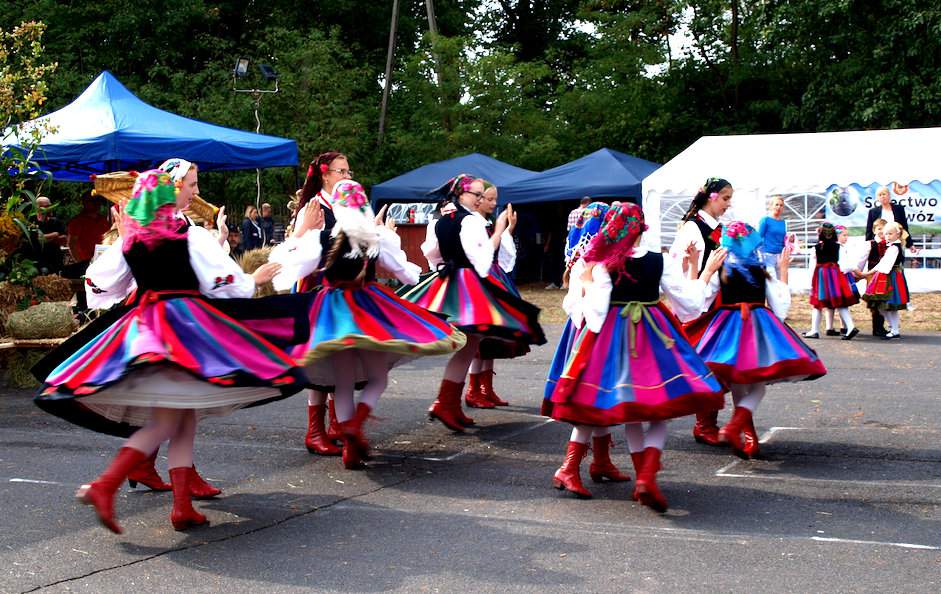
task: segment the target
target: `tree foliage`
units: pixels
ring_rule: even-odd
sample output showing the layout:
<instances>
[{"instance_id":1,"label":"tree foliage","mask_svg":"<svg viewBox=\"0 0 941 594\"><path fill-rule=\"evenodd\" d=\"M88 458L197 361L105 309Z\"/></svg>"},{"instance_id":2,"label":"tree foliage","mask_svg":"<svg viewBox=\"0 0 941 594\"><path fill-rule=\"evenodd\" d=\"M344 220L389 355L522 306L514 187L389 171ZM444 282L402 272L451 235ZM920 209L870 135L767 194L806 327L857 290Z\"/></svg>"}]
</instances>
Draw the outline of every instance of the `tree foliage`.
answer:
<instances>
[{"instance_id":1,"label":"tree foliage","mask_svg":"<svg viewBox=\"0 0 941 594\"><path fill-rule=\"evenodd\" d=\"M231 68L237 55L272 64L281 74L282 94L262 99L262 132L298 139L303 164L328 148L345 151L362 182L374 183L433 160L479 151L530 169L545 169L605 146L664 162L703 134L804 131L938 125L941 108L941 11L934 0L502 0L452 0L435 2L439 36L430 38L424 2L402 2L385 142L378 144L377 132L391 3L379 0L318 2L237 0L176 3L99 1L29 0L0 6L0 23L40 20L48 27L45 51L60 67L49 80L45 109L55 109L72 100L102 69L110 70L145 101L177 113L243 129L254 129L250 97L231 93ZM243 206L254 194L252 172L204 175L202 192L219 202ZM299 182L291 170L270 170L263 175L265 199L283 203Z\"/></svg>"}]
</instances>

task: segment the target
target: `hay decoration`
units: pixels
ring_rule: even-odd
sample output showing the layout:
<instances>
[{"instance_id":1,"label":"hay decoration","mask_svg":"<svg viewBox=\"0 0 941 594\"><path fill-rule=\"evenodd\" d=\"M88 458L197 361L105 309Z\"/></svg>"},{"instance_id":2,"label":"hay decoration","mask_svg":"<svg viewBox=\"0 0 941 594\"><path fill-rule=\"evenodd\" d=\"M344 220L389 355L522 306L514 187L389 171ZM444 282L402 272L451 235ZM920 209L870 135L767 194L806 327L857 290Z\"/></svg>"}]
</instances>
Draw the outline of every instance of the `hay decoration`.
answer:
<instances>
[{"instance_id":1,"label":"hay decoration","mask_svg":"<svg viewBox=\"0 0 941 594\"><path fill-rule=\"evenodd\" d=\"M237 261L243 271L248 274L252 274L260 267L267 262L271 251L271 247L266 247L250 250L245 252L239 257ZM276 294L275 290L272 283L268 282L256 288L255 297L263 297Z\"/></svg>"}]
</instances>

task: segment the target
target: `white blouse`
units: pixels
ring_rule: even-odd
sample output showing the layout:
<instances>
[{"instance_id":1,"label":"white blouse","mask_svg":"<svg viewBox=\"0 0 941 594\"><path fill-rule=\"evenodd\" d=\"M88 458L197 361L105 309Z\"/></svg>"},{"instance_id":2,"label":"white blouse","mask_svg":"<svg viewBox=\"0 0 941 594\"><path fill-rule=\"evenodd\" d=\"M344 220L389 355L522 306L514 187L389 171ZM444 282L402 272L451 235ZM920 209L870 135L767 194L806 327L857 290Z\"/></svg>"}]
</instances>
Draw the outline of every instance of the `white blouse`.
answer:
<instances>
[{"instance_id":1,"label":"white blouse","mask_svg":"<svg viewBox=\"0 0 941 594\"><path fill-rule=\"evenodd\" d=\"M887 248L884 254L874 269L877 272L887 274L891 272L898 257L901 246L900 242L893 242L887 246Z\"/></svg>"},{"instance_id":2,"label":"white blouse","mask_svg":"<svg viewBox=\"0 0 941 594\"><path fill-rule=\"evenodd\" d=\"M281 269L273 280L274 288L278 291L288 290L298 281L313 273L319 265L322 257L322 247L320 241L320 231L310 230L300 237L291 237L273 248L268 261L281 264ZM384 226L377 226L379 254L377 259L379 264L394 275L398 280L407 285L414 285L419 281L420 267L408 261L405 253L401 248L401 239L398 234Z\"/></svg>"},{"instance_id":3,"label":"white blouse","mask_svg":"<svg viewBox=\"0 0 941 594\"><path fill-rule=\"evenodd\" d=\"M477 274L482 278L486 278L489 274L494 255L494 247L486 229L487 221L478 213L471 213L471 216L467 216L462 219L459 237L464 251ZM440 252L438 239L433 227L426 234L426 241L420 246L432 270L445 261ZM501 235L501 246L503 242L506 235ZM511 238L508 243L513 243Z\"/></svg>"},{"instance_id":4,"label":"white blouse","mask_svg":"<svg viewBox=\"0 0 941 594\"><path fill-rule=\"evenodd\" d=\"M189 261L199 283L199 291L204 295L214 298L249 298L254 295L256 286L252 276L243 272L236 262L230 258L209 231L201 227L189 226L187 230ZM108 308L126 298L137 286L122 249L124 241L120 238L90 265L86 273L86 296L89 307L95 309ZM227 282L216 282L221 278ZM228 282L230 276L233 280Z\"/></svg>"},{"instance_id":5,"label":"white blouse","mask_svg":"<svg viewBox=\"0 0 941 594\"><path fill-rule=\"evenodd\" d=\"M591 280L587 283L582 281L582 274L585 268L584 262L580 260L573 266L570 276L569 292L563 301L563 307L569 315L574 325L581 326L582 320L592 332L599 332L610 309L610 301L613 284L611 276L604 266L600 264L593 266ZM681 321L687 321L697 318L702 313L707 292L707 285L699 280L690 280L683 273L680 263L668 255L660 255L663 259L663 272L661 276L659 288L667 298L669 307ZM636 258L644 256L648 250L639 246L632 256Z\"/></svg>"}]
</instances>

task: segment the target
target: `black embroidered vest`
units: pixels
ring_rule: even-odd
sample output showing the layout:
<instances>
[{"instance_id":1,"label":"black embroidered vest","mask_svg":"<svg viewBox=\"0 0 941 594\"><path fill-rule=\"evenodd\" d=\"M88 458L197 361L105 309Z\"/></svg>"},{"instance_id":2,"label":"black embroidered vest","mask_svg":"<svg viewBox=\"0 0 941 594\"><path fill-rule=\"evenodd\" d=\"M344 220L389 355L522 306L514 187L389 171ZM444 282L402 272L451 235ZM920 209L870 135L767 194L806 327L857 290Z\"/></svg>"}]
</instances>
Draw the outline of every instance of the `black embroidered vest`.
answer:
<instances>
[{"instance_id":1,"label":"black embroidered vest","mask_svg":"<svg viewBox=\"0 0 941 594\"><path fill-rule=\"evenodd\" d=\"M764 304L766 299L766 282L765 269L759 265L749 265L748 270L752 278L750 283L743 273L731 268L727 268L727 275L721 282L721 301L723 305L734 305L740 303L759 303Z\"/></svg>"},{"instance_id":2,"label":"black embroidered vest","mask_svg":"<svg viewBox=\"0 0 941 594\"><path fill-rule=\"evenodd\" d=\"M454 267L461 268L469 268L473 267L464 250L460 240L461 225L464 218L473 215L459 205L456 211L442 216L435 225L435 233L438 240L440 253L444 261Z\"/></svg>"},{"instance_id":3,"label":"black embroidered vest","mask_svg":"<svg viewBox=\"0 0 941 594\"><path fill-rule=\"evenodd\" d=\"M837 263L839 260L839 243L835 242L828 242L818 241L815 245L815 249L816 259L818 264L829 263Z\"/></svg>"},{"instance_id":4,"label":"black embroidered vest","mask_svg":"<svg viewBox=\"0 0 941 594\"><path fill-rule=\"evenodd\" d=\"M138 286L138 292L152 291L199 290L199 281L190 263L188 248L187 233L188 225L182 220L177 239L164 240L150 249L141 242L135 242L124 255Z\"/></svg>"},{"instance_id":5,"label":"black embroidered vest","mask_svg":"<svg viewBox=\"0 0 941 594\"><path fill-rule=\"evenodd\" d=\"M362 281L364 283L373 281L376 277L376 258L369 259L367 263L362 256L352 258L346 257L352 250L352 246L344 235L339 247L339 252L334 260L324 271L323 275L328 284L334 285L355 280L363 269L365 263L366 269L365 276ZM323 252L323 258L327 258L336 238L331 238L324 232L321 236Z\"/></svg>"},{"instance_id":6,"label":"black embroidered vest","mask_svg":"<svg viewBox=\"0 0 941 594\"><path fill-rule=\"evenodd\" d=\"M700 275L705 267L706 263L712 252L720 247L720 244L712 239L712 235L715 229L711 227L697 214L692 220L697 226L703 238L705 247L702 256L702 260L698 271ZM716 228L721 229L721 223Z\"/></svg>"},{"instance_id":7,"label":"black embroidered vest","mask_svg":"<svg viewBox=\"0 0 941 594\"><path fill-rule=\"evenodd\" d=\"M663 257L661 253L650 252L638 258L630 258L625 262L624 270L630 277L619 275L614 271L610 272L613 283L611 298L611 303L640 302L650 303L659 301L659 286L663 271Z\"/></svg>"}]
</instances>

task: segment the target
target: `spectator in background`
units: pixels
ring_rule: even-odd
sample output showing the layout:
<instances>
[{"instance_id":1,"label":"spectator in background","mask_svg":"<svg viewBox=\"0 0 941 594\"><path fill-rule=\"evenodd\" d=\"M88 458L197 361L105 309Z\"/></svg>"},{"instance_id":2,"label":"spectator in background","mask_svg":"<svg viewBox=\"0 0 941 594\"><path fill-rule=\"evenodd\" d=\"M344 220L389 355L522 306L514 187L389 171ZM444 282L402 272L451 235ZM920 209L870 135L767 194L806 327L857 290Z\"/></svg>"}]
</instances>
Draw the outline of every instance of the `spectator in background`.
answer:
<instances>
[{"instance_id":1,"label":"spectator in background","mask_svg":"<svg viewBox=\"0 0 941 594\"><path fill-rule=\"evenodd\" d=\"M67 231L65 225L51 213L53 205L48 197L41 196L36 199L37 210L36 217L37 224L42 241L32 249L30 257L36 261L41 273L56 274L62 270L63 263L62 246L66 245L67 239Z\"/></svg>"},{"instance_id":2,"label":"spectator in background","mask_svg":"<svg viewBox=\"0 0 941 594\"><path fill-rule=\"evenodd\" d=\"M67 266L63 269L63 276L70 278L79 278L83 276L94 254L95 246L103 241L104 234L111 229L111 223L102 212L101 203L88 191L81 196L82 209L79 214L72 218L67 225L68 245L74 263Z\"/></svg>"},{"instance_id":3,"label":"spectator in background","mask_svg":"<svg viewBox=\"0 0 941 594\"><path fill-rule=\"evenodd\" d=\"M245 212L245 217L241 225L241 243L240 245L242 252L260 248L264 245L264 241L263 232L259 222L258 209L253 205L248 205Z\"/></svg>"},{"instance_id":4,"label":"spectator in background","mask_svg":"<svg viewBox=\"0 0 941 594\"><path fill-rule=\"evenodd\" d=\"M887 223L898 222L904 230L907 237L905 241L905 245L913 254L917 252L908 228L908 223L904 207L899 204L892 203L890 193L887 187L880 187L876 193L877 203L869 210L865 235L866 241L871 241L874 237L873 228L873 224L876 220L881 219Z\"/></svg>"},{"instance_id":5,"label":"spectator in background","mask_svg":"<svg viewBox=\"0 0 941 594\"><path fill-rule=\"evenodd\" d=\"M766 267L774 267L780 277L780 271L778 267L778 260L784 248L787 233L786 224L782 217L784 205L784 199L780 196L774 196L768 204L768 214L760 220L758 232L762 240L761 252L762 256L762 264Z\"/></svg>"},{"instance_id":6,"label":"spectator in background","mask_svg":"<svg viewBox=\"0 0 941 594\"><path fill-rule=\"evenodd\" d=\"M239 228L235 226L230 228L227 238L227 243L228 249L227 251L232 258L237 260L243 253L241 245L241 233Z\"/></svg>"},{"instance_id":7,"label":"spectator in background","mask_svg":"<svg viewBox=\"0 0 941 594\"><path fill-rule=\"evenodd\" d=\"M275 224L272 215L272 206L268 203L263 203L261 206L261 215L258 221L261 228L263 240L262 243L263 246L269 246L274 244L274 232Z\"/></svg>"},{"instance_id":8,"label":"spectator in background","mask_svg":"<svg viewBox=\"0 0 941 594\"><path fill-rule=\"evenodd\" d=\"M578 207L574 209L569 213L567 221L566 238L568 233L575 226L580 217L582 212L587 205L591 203L591 198L587 196L581 199Z\"/></svg>"}]
</instances>

